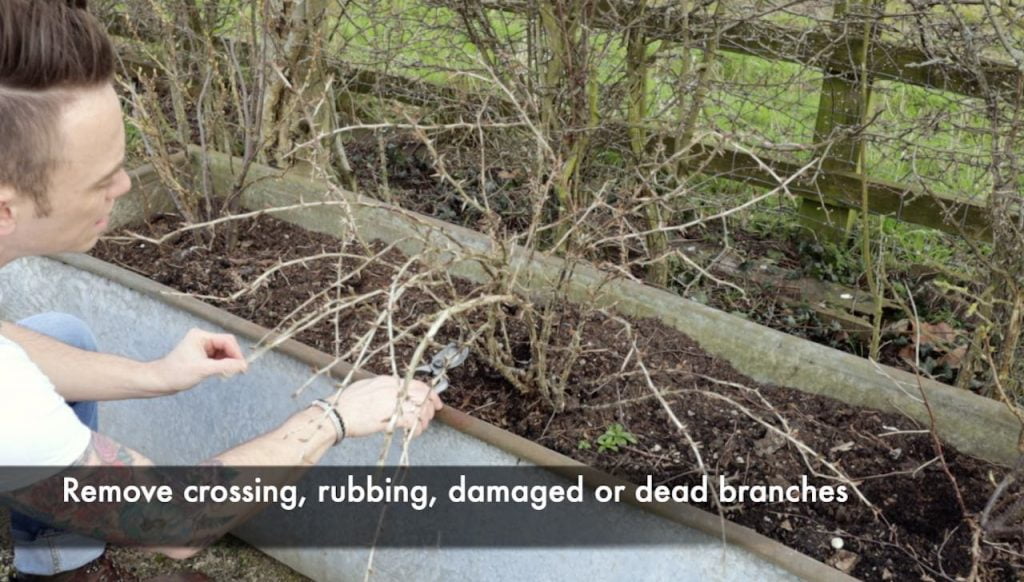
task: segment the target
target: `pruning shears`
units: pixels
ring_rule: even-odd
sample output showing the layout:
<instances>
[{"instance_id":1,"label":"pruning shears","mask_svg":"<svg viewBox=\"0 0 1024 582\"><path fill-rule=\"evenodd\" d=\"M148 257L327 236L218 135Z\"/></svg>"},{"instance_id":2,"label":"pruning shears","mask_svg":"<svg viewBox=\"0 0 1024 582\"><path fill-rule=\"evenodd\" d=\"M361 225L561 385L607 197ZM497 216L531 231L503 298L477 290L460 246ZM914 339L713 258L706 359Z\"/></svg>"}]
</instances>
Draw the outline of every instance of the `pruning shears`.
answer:
<instances>
[{"instance_id":1,"label":"pruning shears","mask_svg":"<svg viewBox=\"0 0 1024 582\"><path fill-rule=\"evenodd\" d=\"M434 355L429 364L418 367L414 371L428 374L432 377L429 383L438 394L442 392L450 385L446 375L449 370L460 365L469 357L469 347L460 347L455 343L450 343Z\"/></svg>"}]
</instances>

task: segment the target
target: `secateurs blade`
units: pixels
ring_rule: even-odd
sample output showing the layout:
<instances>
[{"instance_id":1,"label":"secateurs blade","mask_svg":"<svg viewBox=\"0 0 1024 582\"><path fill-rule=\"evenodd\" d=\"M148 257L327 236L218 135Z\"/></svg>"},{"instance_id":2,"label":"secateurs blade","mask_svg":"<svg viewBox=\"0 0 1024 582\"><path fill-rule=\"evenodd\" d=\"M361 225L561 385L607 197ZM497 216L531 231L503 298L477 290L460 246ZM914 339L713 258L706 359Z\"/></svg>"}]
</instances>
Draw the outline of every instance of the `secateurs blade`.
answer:
<instances>
[{"instance_id":1,"label":"secateurs blade","mask_svg":"<svg viewBox=\"0 0 1024 582\"><path fill-rule=\"evenodd\" d=\"M447 371L460 365L468 358L469 352L469 347L460 347L455 343L450 343L434 355L429 364L418 367L414 371L429 374L432 378L429 383L438 394L443 391L450 385L447 376Z\"/></svg>"}]
</instances>

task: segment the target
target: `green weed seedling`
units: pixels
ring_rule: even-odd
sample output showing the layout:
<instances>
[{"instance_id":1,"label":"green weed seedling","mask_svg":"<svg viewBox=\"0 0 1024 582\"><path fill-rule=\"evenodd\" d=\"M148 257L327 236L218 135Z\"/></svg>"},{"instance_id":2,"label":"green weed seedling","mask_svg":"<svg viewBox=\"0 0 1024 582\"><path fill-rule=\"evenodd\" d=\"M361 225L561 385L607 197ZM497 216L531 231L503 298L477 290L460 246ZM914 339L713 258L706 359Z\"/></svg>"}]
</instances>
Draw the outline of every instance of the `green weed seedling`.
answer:
<instances>
[{"instance_id":1,"label":"green weed seedling","mask_svg":"<svg viewBox=\"0 0 1024 582\"><path fill-rule=\"evenodd\" d=\"M598 452L603 452L608 451L619 452L619 447L628 444L637 444L638 441L635 435L628 431L619 423L614 423L608 427L604 433L597 438Z\"/></svg>"}]
</instances>

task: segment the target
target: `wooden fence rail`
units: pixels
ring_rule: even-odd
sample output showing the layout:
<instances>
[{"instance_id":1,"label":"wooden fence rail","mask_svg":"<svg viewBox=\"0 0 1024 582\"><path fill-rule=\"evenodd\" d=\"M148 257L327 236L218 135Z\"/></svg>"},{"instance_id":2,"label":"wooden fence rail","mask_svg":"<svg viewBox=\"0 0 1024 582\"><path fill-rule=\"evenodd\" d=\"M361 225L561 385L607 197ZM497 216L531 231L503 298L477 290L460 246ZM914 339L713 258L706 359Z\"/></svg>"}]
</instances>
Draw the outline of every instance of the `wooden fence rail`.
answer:
<instances>
[{"instance_id":1,"label":"wooden fence rail","mask_svg":"<svg viewBox=\"0 0 1024 582\"><path fill-rule=\"evenodd\" d=\"M865 122L866 112L859 78L863 69L869 72L869 79L883 78L975 96L981 94L976 74L946 58L927 55L916 48L899 46L863 36L865 14L846 14L841 7L831 28L816 30L796 30L756 20L732 23L720 30L720 49L771 59L797 62L825 69L815 133L817 142L843 135ZM805 198L809 204L821 204L834 210L861 209L861 186L867 186L869 211L928 227L983 240L991 239L986 206L977 202L945 198L912 186L863 176L856 162L860 142L847 135L822 154L822 163L790 183L787 190ZM333 63L330 72L345 89L355 93L371 94L421 107L459 106L506 116L516 115L517 107L503 98L338 63ZM785 178L797 172L802 166L791 161L753 154L722 144L699 143L691 145L685 155L678 155L680 168L767 188L780 186L774 174ZM629 26L643 26L649 39L686 40L699 49L715 31L714 24L691 15L687 20L674 8L649 8L639 13L630 0L599 0L595 6L597 25L616 30ZM988 85L1002 91L1015 90L1024 73L1007 63L981 61ZM125 66L153 68L148 52L136 40L116 39ZM482 0L485 7L522 14L534 9L528 0ZM650 149L658 148L669 155L678 154L675 135L651 130ZM629 134L626 126L612 127L616 145L628 146ZM444 6L445 0L426 0Z\"/></svg>"},{"instance_id":2,"label":"wooden fence rail","mask_svg":"<svg viewBox=\"0 0 1024 582\"><path fill-rule=\"evenodd\" d=\"M826 68L836 73L856 78L860 72L853 64L859 61L856 43L847 43L847 32L827 26L816 30L782 26L754 18L725 23L720 28L708 18L695 14L688 15L675 6L647 7L641 12L631 0L598 0L594 5L595 25L608 30L622 30L629 26L640 26L649 39L683 43L698 49L708 45L712 36L718 34L719 50L769 59L798 63L814 68ZM978 81L978 74L984 74L990 90L1012 95L1016 91L1018 80L1024 72L1011 63L990 59L979 59L980 69L959 64L955 55L928 52L920 48L882 41L871 44L868 54L867 72L877 79L895 81L977 97L983 97L983 90ZM532 11L536 0L482 0L480 4L491 9L524 14ZM434 4L445 5L447 0L427 0Z\"/></svg>"}]
</instances>

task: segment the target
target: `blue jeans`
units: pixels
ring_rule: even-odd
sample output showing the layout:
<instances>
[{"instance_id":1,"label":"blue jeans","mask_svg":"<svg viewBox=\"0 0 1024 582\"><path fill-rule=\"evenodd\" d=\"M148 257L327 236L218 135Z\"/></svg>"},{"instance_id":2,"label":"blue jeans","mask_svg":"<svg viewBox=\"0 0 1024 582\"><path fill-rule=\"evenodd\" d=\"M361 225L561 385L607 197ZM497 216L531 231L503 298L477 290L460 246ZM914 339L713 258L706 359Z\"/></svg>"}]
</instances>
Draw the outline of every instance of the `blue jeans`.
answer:
<instances>
[{"instance_id":1,"label":"blue jeans","mask_svg":"<svg viewBox=\"0 0 1024 582\"><path fill-rule=\"evenodd\" d=\"M83 566L102 555L105 547L104 542L69 532L53 529L49 525L11 511L11 529L14 551L14 566L17 571L26 574L51 575ZM81 349L96 351L96 340L88 326L78 318L64 313L51 312L35 315L18 322L19 325ZM79 419L93 431L98 430L98 406L96 402L68 403Z\"/></svg>"}]
</instances>

